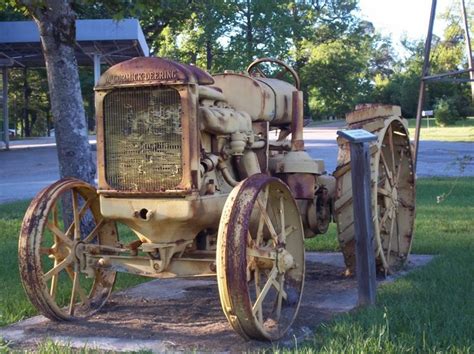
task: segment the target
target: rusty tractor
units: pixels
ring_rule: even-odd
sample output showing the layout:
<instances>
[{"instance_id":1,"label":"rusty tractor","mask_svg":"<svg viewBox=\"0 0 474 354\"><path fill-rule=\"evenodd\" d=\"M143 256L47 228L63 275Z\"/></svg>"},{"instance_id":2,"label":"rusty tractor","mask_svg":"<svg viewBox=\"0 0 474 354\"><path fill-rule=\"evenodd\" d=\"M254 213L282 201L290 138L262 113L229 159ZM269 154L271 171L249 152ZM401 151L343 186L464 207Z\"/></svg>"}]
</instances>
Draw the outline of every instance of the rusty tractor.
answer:
<instances>
[{"instance_id":1,"label":"rusty tractor","mask_svg":"<svg viewBox=\"0 0 474 354\"><path fill-rule=\"evenodd\" d=\"M303 136L303 98L298 75L291 67L278 60L266 58L253 62L244 73L228 72L212 76L196 67L161 58L134 58L111 67L101 77L96 87L98 188L73 178L62 179L41 191L33 200L24 218L19 241L19 259L22 282L30 300L44 315L54 320L69 320L89 316L101 308L112 291L117 271L158 278L216 276L223 311L232 327L243 337L273 341L284 335L296 316L301 299L305 274L304 239L325 233L331 221L336 218L339 238L349 272L354 270L354 240L349 152L346 142L340 141L339 166L333 175L326 173L324 160L313 160L305 150ZM349 128L364 128L379 135L378 141L371 146L374 220L376 232L375 251L380 271L391 271L401 264L409 252L414 219L414 181L411 150L406 125L395 106L363 107L348 116ZM119 241L117 224L124 225L133 231L133 239Z\"/></svg>"}]
</instances>

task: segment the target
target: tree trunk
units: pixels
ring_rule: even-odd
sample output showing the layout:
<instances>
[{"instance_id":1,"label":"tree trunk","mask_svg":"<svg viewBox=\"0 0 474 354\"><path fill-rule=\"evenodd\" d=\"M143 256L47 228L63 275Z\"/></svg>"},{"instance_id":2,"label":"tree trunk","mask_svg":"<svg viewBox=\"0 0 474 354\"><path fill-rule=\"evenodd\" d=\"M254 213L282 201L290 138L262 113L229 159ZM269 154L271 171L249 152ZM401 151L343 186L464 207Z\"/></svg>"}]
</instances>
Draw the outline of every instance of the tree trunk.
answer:
<instances>
[{"instance_id":1,"label":"tree trunk","mask_svg":"<svg viewBox=\"0 0 474 354\"><path fill-rule=\"evenodd\" d=\"M31 135L31 129L29 119L29 102L30 90L28 86L27 71L27 67L23 67L23 95L24 103L23 110L24 132L24 136L26 137L30 137Z\"/></svg>"},{"instance_id":2,"label":"tree trunk","mask_svg":"<svg viewBox=\"0 0 474 354\"><path fill-rule=\"evenodd\" d=\"M245 15L246 19L246 44L247 58L248 62L252 62L253 60L253 50L254 52L253 43L253 28L252 24L251 7L251 1L247 0L246 3L247 6Z\"/></svg>"},{"instance_id":3,"label":"tree trunk","mask_svg":"<svg viewBox=\"0 0 474 354\"><path fill-rule=\"evenodd\" d=\"M301 15L298 10L298 4L294 3L292 8L293 26L293 42L295 54L295 59L296 57L294 68L296 72L300 75L305 64L306 60L303 56L302 47L302 40L303 40L301 32L301 20L300 22ZM310 117L309 98L309 91L308 86L305 80L303 80L300 89L303 93L303 114L305 118Z\"/></svg>"},{"instance_id":4,"label":"tree trunk","mask_svg":"<svg viewBox=\"0 0 474 354\"><path fill-rule=\"evenodd\" d=\"M213 60L212 44L211 40L208 39L206 42L206 70L210 72L212 68Z\"/></svg>"},{"instance_id":5,"label":"tree trunk","mask_svg":"<svg viewBox=\"0 0 474 354\"><path fill-rule=\"evenodd\" d=\"M33 17L39 29L43 52L45 58L50 95L52 115L54 119L54 123L60 173L60 177L73 176L94 185L95 168L88 139L88 134L79 79L77 62L74 54L75 36L75 22L76 16L68 0L46 0L41 2L21 0L21 3L26 6L29 12Z\"/></svg>"}]
</instances>

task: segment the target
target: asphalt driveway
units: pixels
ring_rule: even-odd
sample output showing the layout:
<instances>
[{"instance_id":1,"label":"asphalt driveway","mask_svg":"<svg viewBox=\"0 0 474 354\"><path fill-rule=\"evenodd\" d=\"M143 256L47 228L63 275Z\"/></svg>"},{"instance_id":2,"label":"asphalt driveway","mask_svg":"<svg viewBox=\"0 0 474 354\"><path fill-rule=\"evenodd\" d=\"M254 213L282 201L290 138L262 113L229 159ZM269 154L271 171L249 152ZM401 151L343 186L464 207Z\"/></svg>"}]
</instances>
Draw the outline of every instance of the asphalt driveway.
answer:
<instances>
[{"instance_id":1,"label":"asphalt driveway","mask_svg":"<svg viewBox=\"0 0 474 354\"><path fill-rule=\"evenodd\" d=\"M10 151L0 150L0 203L10 201L31 198L43 188L59 179L56 147L53 138L39 138L30 140L16 141L12 142ZM449 176L450 177L459 175L468 176L474 176L474 143L429 141L421 141L418 162L417 177ZM336 131L341 128L337 126L326 126L322 127L306 127L304 134L306 149L313 158L325 160L326 170L330 173L335 169L337 156ZM95 138L91 137L90 143L95 144Z\"/></svg>"}]
</instances>

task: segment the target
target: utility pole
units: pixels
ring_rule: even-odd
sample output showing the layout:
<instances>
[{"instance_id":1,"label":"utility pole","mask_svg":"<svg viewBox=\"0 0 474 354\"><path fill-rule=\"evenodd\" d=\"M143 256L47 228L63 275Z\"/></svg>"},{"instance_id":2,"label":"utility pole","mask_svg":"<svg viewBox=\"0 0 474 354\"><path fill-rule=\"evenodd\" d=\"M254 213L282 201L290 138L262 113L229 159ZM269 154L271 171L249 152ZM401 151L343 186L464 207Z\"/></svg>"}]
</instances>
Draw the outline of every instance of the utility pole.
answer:
<instances>
[{"instance_id":1,"label":"utility pole","mask_svg":"<svg viewBox=\"0 0 474 354\"><path fill-rule=\"evenodd\" d=\"M465 5L465 1L464 0L460 0L461 4L461 10L463 18L464 26L465 38L467 55L468 63L469 75L471 83L472 104L473 102L474 104L474 69L472 51L469 31L467 19L467 17Z\"/></svg>"},{"instance_id":2,"label":"utility pole","mask_svg":"<svg viewBox=\"0 0 474 354\"><path fill-rule=\"evenodd\" d=\"M425 42L424 55L424 61L421 76L416 120L414 158L414 170L416 174L416 169L419 146L419 140L421 125L421 121L425 95L426 86L428 82L471 82L472 101L474 102L474 70L472 52L466 11L465 6L465 0L460 0L464 26L466 46L468 59L468 69L459 70L438 74L430 75L430 62L431 46L433 33L433 29L436 12L437 0L432 0L431 10L427 37ZM455 77L469 72L469 78Z\"/></svg>"}]
</instances>

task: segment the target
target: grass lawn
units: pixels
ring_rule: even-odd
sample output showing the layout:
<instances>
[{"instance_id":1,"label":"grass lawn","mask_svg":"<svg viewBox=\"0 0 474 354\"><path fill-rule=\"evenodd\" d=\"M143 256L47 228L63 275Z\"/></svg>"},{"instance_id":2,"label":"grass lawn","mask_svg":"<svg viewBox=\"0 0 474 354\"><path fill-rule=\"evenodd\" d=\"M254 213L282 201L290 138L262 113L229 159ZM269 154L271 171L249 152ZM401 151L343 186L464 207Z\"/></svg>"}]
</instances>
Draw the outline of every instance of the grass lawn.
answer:
<instances>
[{"instance_id":1,"label":"grass lawn","mask_svg":"<svg viewBox=\"0 0 474 354\"><path fill-rule=\"evenodd\" d=\"M404 351L427 352L474 352L474 178L460 178L459 180L451 179L420 179L417 183L417 207L416 234L413 245L413 253L437 254L439 256L427 266L414 271L402 279L379 288L377 295L377 306L372 309L365 309L342 315L317 329L315 341L300 347L306 351L339 352L386 352L399 353ZM333 237L324 236L306 243L309 249L333 249L338 247ZM436 203L437 196L448 192L455 183L451 194L440 204Z\"/></svg>"},{"instance_id":2,"label":"grass lawn","mask_svg":"<svg viewBox=\"0 0 474 354\"><path fill-rule=\"evenodd\" d=\"M455 141L462 142L474 142L474 117L470 117L464 120L458 120L453 126L443 127L436 127L434 118L429 120L429 128L427 128L427 123L426 119L422 119L420 135L421 140ZM416 120L414 119L408 119L410 136L413 140L415 132Z\"/></svg>"},{"instance_id":3,"label":"grass lawn","mask_svg":"<svg viewBox=\"0 0 474 354\"><path fill-rule=\"evenodd\" d=\"M316 330L316 340L299 345L298 350L310 352L389 352L398 353L404 351L429 352L449 351L456 352L474 352L474 192L474 178L454 179L420 179L417 183L417 206L416 235L413 246L413 252L439 255L428 266L414 271L404 278L379 288L376 308L364 309L339 316ZM25 296L19 280L17 261L17 237L22 217L27 206L27 201L0 205L0 285L0 327L37 313ZM338 250L335 238L335 227L332 227L327 235L306 241L309 250ZM117 288L123 288L142 282L143 278L119 274ZM437 196L450 191L454 183L454 189L442 203L436 204Z\"/></svg>"},{"instance_id":4,"label":"grass lawn","mask_svg":"<svg viewBox=\"0 0 474 354\"><path fill-rule=\"evenodd\" d=\"M0 205L0 308L0 326L4 326L20 320L37 314L37 312L26 297L19 276L17 256L17 245L19 232L22 219L30 201L23 201ZM149 279L122 273L118 275L114 289L117 290L127 288ZM132 237L130 230L124 227L120 227L119 232L122 237L128 239Z\"/></svg>"}]
</instances>

